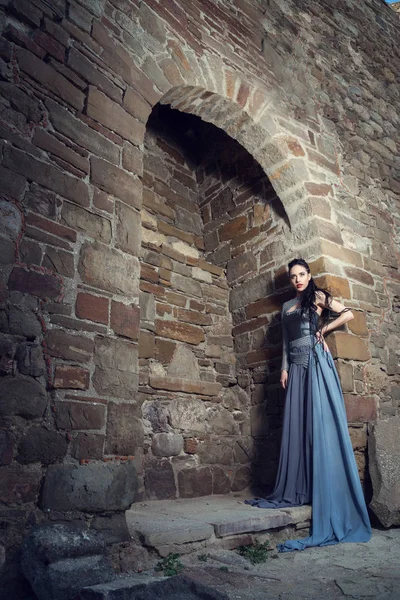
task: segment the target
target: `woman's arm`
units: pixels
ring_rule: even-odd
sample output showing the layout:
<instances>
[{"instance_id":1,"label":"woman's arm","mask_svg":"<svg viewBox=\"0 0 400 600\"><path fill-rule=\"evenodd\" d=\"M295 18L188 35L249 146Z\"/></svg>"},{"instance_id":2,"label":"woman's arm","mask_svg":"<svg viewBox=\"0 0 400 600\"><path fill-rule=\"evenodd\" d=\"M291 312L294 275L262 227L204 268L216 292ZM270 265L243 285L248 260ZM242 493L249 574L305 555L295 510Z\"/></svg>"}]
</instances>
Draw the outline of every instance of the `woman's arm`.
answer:
<instances>
[{"instance_id":1,"label":"woman's arm","mask_svg":"<svg viewBox=\"0 0 400 600\"><path fill-rule=\"evenodd\" d=\"M331 322L323 326L321 331L323 336L329 332L341 326L354 318L354 314L350 309L345 307L342 303L332 298L328 304L326 301L326 295L322 292L317 291L316 294L316 298L315 302L319 307L323 308L327 308L331 309L334 313L339 313L339 316Z\"/></svg>"}]
</instances>

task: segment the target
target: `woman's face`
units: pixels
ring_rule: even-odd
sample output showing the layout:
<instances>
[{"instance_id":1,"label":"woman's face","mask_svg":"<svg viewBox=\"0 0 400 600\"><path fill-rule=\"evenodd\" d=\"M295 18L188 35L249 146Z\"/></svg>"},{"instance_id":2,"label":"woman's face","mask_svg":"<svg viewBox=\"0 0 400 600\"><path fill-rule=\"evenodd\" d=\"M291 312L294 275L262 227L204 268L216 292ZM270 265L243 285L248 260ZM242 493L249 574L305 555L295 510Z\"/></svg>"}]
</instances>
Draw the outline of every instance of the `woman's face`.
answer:
<instances>
[{"instance_id":1,"label":"woman's face","mask_svg":"<svg viewBox=\"0 0 400 600\"><path fill-rule=\"evenodd\" d=\"M306 289L311 278L311 274L307 272L306 268L300 265L296 265L291 268L289 273L289 277L292 285L299 294Z\"/></svg>"}]
</instances>

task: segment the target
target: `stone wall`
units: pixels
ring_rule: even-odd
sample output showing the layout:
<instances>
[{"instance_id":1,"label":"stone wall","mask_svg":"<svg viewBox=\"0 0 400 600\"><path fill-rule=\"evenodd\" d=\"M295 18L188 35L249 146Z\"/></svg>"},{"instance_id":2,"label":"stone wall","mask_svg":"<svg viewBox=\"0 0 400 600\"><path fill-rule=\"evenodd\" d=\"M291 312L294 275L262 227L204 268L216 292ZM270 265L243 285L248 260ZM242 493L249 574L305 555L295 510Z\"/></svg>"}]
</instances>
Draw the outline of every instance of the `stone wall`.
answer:
<instances>
[{"instance_id":1,"label":"stone wall","mask_svg":"<svg viewBox=\"0 0 400 600\"><path fill-rule=\"evenodd\" d=\"M279 308L288 291L284 265L295 255L307 257L318 280L355 311L356 317L344 330L328 336L344 388L347 413L361 475L365 474L366 423L398 414L400 395L398 359L400 283L398 273L400 168L398 160L399 94L396 75L399 71L398 16L380 0L327 2L306 0L253 1L111 0L2 0L0 12L0 212L1 446L2 517L9 578L13 578L12 557L25 531L36 521L60 516L43 490L75 473L82 486L96 479L87 468L102 467L114 499L122 498L112 509L123 511L133 489L133 465L139 476L139 497L170 497L239 489L248 482L250 455L257 480L270 484L274 479L282 402L279 386ZM214 147L194 155L180 137L171 147L165 132L166 105L213 128ZM61 507L75 517L91 520L93 509L77 492ZM176 376L184 363L190 378Z\"/></svg>"}]
</instances>

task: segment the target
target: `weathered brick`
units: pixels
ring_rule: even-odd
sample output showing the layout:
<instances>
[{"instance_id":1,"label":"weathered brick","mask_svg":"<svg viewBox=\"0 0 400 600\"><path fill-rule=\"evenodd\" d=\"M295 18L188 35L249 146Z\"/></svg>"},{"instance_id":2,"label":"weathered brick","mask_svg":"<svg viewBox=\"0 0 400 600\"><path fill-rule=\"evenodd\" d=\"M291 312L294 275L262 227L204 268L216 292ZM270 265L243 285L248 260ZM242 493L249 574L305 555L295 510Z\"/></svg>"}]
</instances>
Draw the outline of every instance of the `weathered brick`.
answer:
<instances>
[{"instance_id":1,"label":"weathered brick","mask_svg":"<svg viewBox=\"0 0 400 600\"><path fill-rule=\"evenodd\" d=\"M105 191L115 196L131 206L140 209L142 202L142 189L140 181L125 171L114 165L96 157L91 157L91 179L93 183Z\"/></svg>"},{"instance_id":2,"label":"weathered brick","mask_svg":"<svg viewBox=\"0 0 400 600\"><path fill-rule=\"evenodd\" d=\"M158 320L156 318L155 322L156 334L160 336L186 342L195 345L199 344L206 339L203 331L200 327L192 325L177 322Z\"/></svg>"},{"instance_id":3,"label":"weathered brick","mask_svg":"<svg viewBox=\"0 0 400 600\"><path fill-rule=\"evenodd\" d=\"M54 404L56 425L58 429L71 430L101 430L105 424L105 406L102 404L93 404L86 402L59 401Z\"/></svg>"},{"instance_id":4,"label":"weathered brick","mask_svg":"<svg viewBox=\"0 0 400 600\"><path fill-rule=\"evenodd\" d=\"M172 287L189 295L190 296L202 297L203 293L202 294L201 284L189 277L186 277L177 273L172 273L171 277L171 281Z\"/></svg>"},{"instance_id":5,"label":"weathered brick","mask_svg":"<svg viewBox=\"0 0 400 600\"><path fill-rule=\"evenodd\" d=\"M338 297L346 299L351 298L350 287L347 279L327 274L329 275L320 276L315 278L316 285L324 289L326 289L331 293L333 297Z\"/></svg>"},{"instance_id":6,"label":"weathered brick","mask_svg":"<svg viewBox=\"0 0 400 600\"><path fill-rule=\"evenodd\" d=\"M178 308L174 310L174 315L178 320L198 325L212 325L212 319L211 315L206 314L198 312L194 310L187 310Z\"/></svg>"},{"instance_id":7,"label":"weathered brick","mask_svg":"<svg viewBox=\"0 0 400 600\"><path fill-rule=\"evenodd\" d=\"M140 316L140 310L138 305L128 305L112 300L111 305L110 325L116 334L135 340L137 340L139 336Z\"/></svg>"},{"instance_id":8,"label":"weathered brick","mask_svg":"<svg viewBox=\"0 0 400 600\"><path fill-rule=\"evenodd\" d=\"M2 483L2 502L8 505L22 504L36 501L39 493L40 484L42 479L42 470L39 464L34 468L16 464L5 466L0 468L0 479Z\"/></svg>"},{"instance_id":9,"label":"weathered brick","mask_svg":"<svg viewBox=\"0 0 400 600\"><path fill-rule=\"evenodd\" d=\"M16 174L15 171L6 168L0 165L0 191L6 195L17 200L21 200L25 189L27 179L21 175Z\"/></svg>"},{"instance_id":10,"label":"weathered brick","mask_svg":"<svg viewBox=\"0 0 400 600\"><path fill-rule=\"evenodd\" d=\"M84 94L57 71L46 63L38 58L32 52L18 47L16 54L20 69L42 85L47 89L59 96L69 104L78 110L82 110L84 103Z\"/></svg>"},{"instance_id":11,"label":"weathered brick","mask_svg":"<svg viewBox=\"0 0 400 600\"><path fill-rule=\"evenodd\" d=\"M344 394L344 399L347 417L348 422L374 422L377 418L377 399L371 396L358 396L350 394Z\"/></svg>"},{"instance_id":12,"label":"weathered brick","mask_svg":"<svg viewBox=\"0 0 400 600\"><path fill-rule=\"evenodd\" d=\"M103 458L103 450L105 437L106 436L86 433L78 433L76 437L73 439L71 453L73 457L79 460L82 459L96 460Z\"/></svg>"},{"instance_id":13,"label":"weathered brick","mask_svg":"<svg viewBox=\"0 0 400 600\"><path fill-rule=\"evenodd\" d=\"M83 206L88 206L90 201L86 182L65 173L48 163L43 162L15 148L8 147L5 150L3 162L4 166L8 167L12 170L26 177L29 181L33 181Z\"/></svg>"},{"instance_id":14,"label":"weathered brick","mask_svg":"<svg viewBox=\"0 0 400 600\"><path fill-rule=\"evenodd\" d=\"M77 231L81 231L88 237L92 237L93 239L108 244L111 240L112 233L110 220L88 211L78 206L65 202L64 202L61 215L62 219L62 222Z\"/></svg>"},{"instance_id":15,"label":"weathered brick","mask_svg":"<svg viewBox=\"0 0 400 600\"><path fill-rule=\"evenodd\" d=\"M122 89L116 85L98 69L94 65L89 59L80 52L74 48L71 47L68 58L68 66L91 84L95 86L113 100L120 102L122 101Z\"/></svg>"},{"instance_id":16,"label":"weathered brick","mask_svg":"<svg viewBox=\"0 0 400 600\"><path fill-rule=\"evenodd\" d=\"M79 272L84 282L97 288L131 297L138 297L139 293L139 261L134 257L124 255L117 251L101 244L86 242L82 247L79 265Z\"/></svg>"},{"instance_id":17,"label":"weathered brick","mask_svg":"<svg viewBox=\"0 0 400 600\"><path fill-rule=\"evenodd\" d=\"M47 331L46 338L46 351L52 356L68 360L86 363L91 359L93 352L93 341L89 338L71 334L59 329L52 329Z\"/></svg>"},{"instance_id":18,"label":"weathered brick","mask_svg":"<svg viewBox=\"0 0 400 600\"><path fill-rule=\"evenodd\" d=\"M89 386L89 382L90 374L88 370L76 366L64 365L57 365L55 371L53 384L54 388L71 389L87 389Z\"/></svg>"},{"instance_id":19,"label":"weathered brick","mask_svg":"<svg viewBox=\"0 0 400 600\"><path fill-rule=\"evenodd\" d=\"M370 355L366 341L355 335L335 331L326 338L330 349L334 358L353 359L353 360L366 361L370 359Z\"/></svg>"},{"instance_id":20,"label":"weathered brick","mask_svg":"<svg viewBox=\"0 0 400 600\"><path fill-rule=\"evenodd\" d=\"M77 296L75 308L75 313L78 318L94 321L99 323L108 324L109 302L108 298L96 296L88 293L80 292Z\"/></svg>"},{"instance_id":21,"label":"weathered brick","mask_svg":"<svg viewBox=\"0 0 400 600\"><path fill-rule=\"evenodd\" d=\"M26 93L17 85L4 81L0 81L0 94L6 98L10 102L11 106L24 115L28 122L37 123L41 120L43 113L37 100L33 98Z\"/></svg>"},{"instance_id":22,"label":"weathered brick","mask_svg":"<svg viewBox=\"0 0 400 600\"><path fill-rule=\"evenodd\" d=\"M62 250L50 247L47 247L43 259L42 266L59 274L68 277L73 277L75 273L74 260L73 254L69 252L65 252Z\"/></svg>"},{"instance_id":23,"label":"weathered brick","mask_svg":"<svg viewBox=\"0 0 400 600\"><path fill-rule=\"evenodd\" d=\"M134 404L110 402L108 408L107 429L107 433L105 451L106 454L129 455L135 454L137 448L143 446L143 430L138 409Z\"/></svg>"},{"instance_id":24,"label":"weathered brick","mask_svg":"<svg viewBox=\"0 0 400 600\"><path fill-rule=\"evenodd\" d=\"M160 220L158 223L158 231L164 235L174 237L183 241L189 244L195 245L195 236L191 233L189 233L171 225L170 224Z\"/></svg>"},{"instance_id":25,"label":"weathered brick","mask_svg":"<svg viewBox=\"0 0 400 600\"><path fill-rule=\"evenodd\" d=\"M155 337L153 333L146 330L140 330L139 339L139 358L155 358Z\"/></svg>"},{"instance_id":26,"label":"weathered brick","mask_svg":"<svg viewBox=\"0 0 400 600\"><path fill-rule=\"evenodd\" d=\"M230 221L221 227L218 234L220 241L228 241L234 238L238 235L245 232L247 228L247 217L241 216Z\"/></svg>"},{"instance_id":27,"label":"weathered brick","mask_svg":"<svg viewBox=\"0 0 400 600\"><path fill-rule=\"evenodd\" d=\"M114 210L114 199L107 194L101 190L94 188L93 197L93 205L97 208L104 211L108 212L109 214L113 214Z\"/></svg>"},{"instance_id":28,"label":"weathered brick","mask_svg":"<svg viewBox=\"0 0 400 600\"><path fill-rule=\"evenodd\" d=\"M72 242L76 242L77 238L77 234L73 229L60 224L52 220L47 219L41 216L34 213L28 213L26 219L26 223L33 226L38 228L51 234L62 238Z\"/></svg>"},{"instance_id":29,"label":"weathered brick","mask_svg":"<svg viewBox=\"0 0 400 600\"><path fill-rule=\"evenodd\" d=\"M127 111L142 123L146 124L149 116L151 112L152 108L149 103L145 101L141 95L131 87L128 87L124 93L123 104Z\"/></svg>"},{"instance_id":30,"label":"weathered brick","mask_svg":"<svg viewBox=\"0 0 400 600\"><path fill-rule=\"evenodd\" d=\"M203 381L192 381L192 380L175 377L162 377L154 375L150 375L150 386L156 389L172 391L179 391L184 393L204 395L207 396L217 396L222 388L221 384L219 383Z\"/></svg>"},{"instance_id":31,"label":"weathered brick","mask_svg":"<svg viewBox=\"0 0 400 600\"><path fill-rule=\"evenodd\" d=\"M353 310L354 319L353 319L347 323L347 326L350 331L356 335L363 336L368 336L369 334L366 317L366 313L361 312L359 311Z\"/></svg>"},{"instance_id":32,"label":"weathered brick","mask_svg":"<svg viewBox=\"0 0 400 600\"><path fill-rule=\"evenodd\" d=\"M251 273L256 271L257 267L257 262L256 258L253 253L249 252L241 255L229 261L227 265L227 279L229 283L237 279L247 276Z\"/></svg>"},{"instance_id":33,"label":"weathered brick","mask_svg":"<svg viewBox=\"0 0 400 600\"><path fill-rule=\"evenodd\" d=\"M34 271L28 271L20 267L14 267L9 277L8 284L10 290L15 290L43 298L57 299L61 293L61 282L59 278L52 275L42 273Z\"/></svg>"},{"instance_id":34,"label":"weathered brick","mask_svg":"<svg viewBox=\"0 0 400 600\"><path fill-rule=\"evenodd\" d=\"M358 267L363 267L363 262L362 257L359 253L336 244L331 242L327 240L321 240L321 247L322 251L326 256L338 259L345 263Z\"/></svg>"},{"instance_id":35,"label":"weathered brick","mask_svg":"<svg viewBox=\"0 0 400 600\"><path fill-rule=\"evenodd\" d=\"M122 138L132 142L133 144L140 145L143 141L145 129L144 124L133 117L118 104L110 99L100 91L90 85L86 109L88 116L98 121L103 125L120 135Z\"/></svg>"},{"instance_id":36,"label":"weathered brick","mask_svg":"<svg viewBox=\"0 0 400 600\"><path fill-rule=\"evenodd\" d=\"M138 350L137 345L127 340L107 338L98 336L95 341L95 347L94 362L96 367L93 379L93 384L96 390L99 394L121 398L127 398L132 399L138 387Z\"/></svg>"},{"instance_id":37,"label":"weathered brick","mask_svg":"<svg viewBox=\"0 0 400 600\"><path fill-rule=\"evenodd\" d=\"M107 160L116 164L119 162L119 149L115 144L75 117L67 110L62 107L52 100L48 99L44 102L49 111L50 119L55 129L82 147Z\"/></svg>"},{"instance_id":38,"label":"weathered brick","mask_svg":"<svg viewBox=\"0 0 400 600\"><path fill-rule=\"evenodd\" d=\"M43 31L36 31L33 37L34 42L43 48L48 53L58 60L59 62L64 63L65 57L65 50L64 45L59 42L52 36Z\"/></svg>"},{"instance_id":39,"label":"weathered brick","mask_svg":"<svg viewBox=\"0 0 400 600\"><path fill-rule=\"evenodd\" d=\"M135 256L139 256L141 237L141 223L140 214L135 210L121 202L117 201L115 206L116 212L116 227L115 246L118 248Z\"/></svg>"},{"instance_id":40,"label":"weathered brick","mask_svg":"<svg viewBox=\"0 0 400 600\"><path fill-rule=\"evenodd\" d=\"M18 450L17 461L23 464L26 464L38 462L46 466L62 460L67 453L68 441L64 435L55 431L50 431L44 427L36 427L34 426L27 431L21 441Z\"/></svg>"},{"instance_id":41,"label":"weathered brick","mask_svg":"<svg viewBox=\"0 0 400 600\"><path fill-rule=\"evenodd\" d=\"M348 278L355 280L367 285L374 286L374 278L367 272L361 269L353 267L345 267L344 270Z\"/></svg>"},{"instance_id":42,"label":"weathered brick","mask_svg":"<svg viewBox=\"0 0 400 600\"><path fill-rule=\"evenodd\" d=\"M122 165L124 169L138 176L138 177L142 177L143 173L143 152L138 148L134 146L128 142L125 142L123 147L122 154Z\"/></svg>"},{"instance_id":43,"label":"weathered brick","mask_svg":"<svg viewBox=\"0 0 400 600\"><path fill-rule=\"evenodd\" d=\"M89 173L89 161L62 143L52 135L37 127L33 139L33 143L39 147L59 157L79 169L85 173Z\"/></svg>"},{"instance_id":44,"label":"weathered brick","mask_svg":"<svg viewBox=\"0 0 400 600\"><path fill-rule=\"evenodd\" d=\"M155 358L159 361L164 364L168 364L171 360L177 345L173 342L164 339L156 338L155 341Z\"/></svg>"}]
</instances>

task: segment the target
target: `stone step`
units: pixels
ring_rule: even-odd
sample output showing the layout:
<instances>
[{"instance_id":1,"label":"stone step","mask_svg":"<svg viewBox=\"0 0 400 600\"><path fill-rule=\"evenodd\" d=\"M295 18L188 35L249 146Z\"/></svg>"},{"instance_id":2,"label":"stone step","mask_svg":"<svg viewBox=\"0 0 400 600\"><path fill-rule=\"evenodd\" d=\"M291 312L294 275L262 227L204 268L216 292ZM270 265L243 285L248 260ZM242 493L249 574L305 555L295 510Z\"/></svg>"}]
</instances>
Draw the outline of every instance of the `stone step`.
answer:
<instances>
[{"instance_id":1,"label":"stone step","mask_svg":"<svg viewBox=\"0 0 400 600\"><path fill-rule=\"evenodd\" d=\"M288 528L294 531L300 526L306 527L311 516L311 506L277 509L261 509L245 504L243 498L225 495L188 499L153 501L134 504L126 514L128 528L132 537L139 537L147 547L156 548L163 556L169 547L174 551L185 553L185 543L192 551L196 543L204 547L218 545L218 541L228 537L231 541L230 547L235 547L235 535L240 546L244 534L259 534L280 531Z\"/></svg>"},{"instance_id":2,"label":"stone step","mask_svg":"<svg viewBox=\"0 0 400 600\"><path fill-rule=\"evenodd\" d=\"M160 597L164 600L187 600L229 600L228 596L223 593L183 576L177 576L168 578L162 577L154 577L142 575L136 575L132 576L121 576L109 583L92 586L83 589L80 594L80 600L153 600Z\"/></svg>"}]
</instances>

